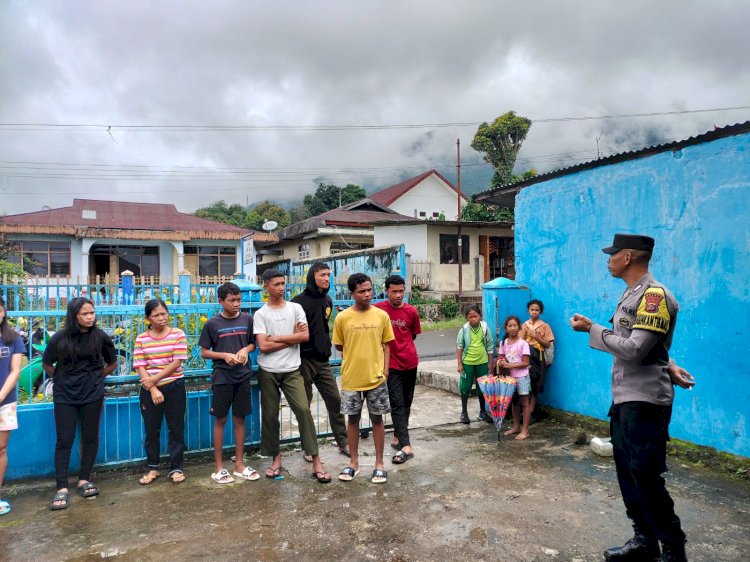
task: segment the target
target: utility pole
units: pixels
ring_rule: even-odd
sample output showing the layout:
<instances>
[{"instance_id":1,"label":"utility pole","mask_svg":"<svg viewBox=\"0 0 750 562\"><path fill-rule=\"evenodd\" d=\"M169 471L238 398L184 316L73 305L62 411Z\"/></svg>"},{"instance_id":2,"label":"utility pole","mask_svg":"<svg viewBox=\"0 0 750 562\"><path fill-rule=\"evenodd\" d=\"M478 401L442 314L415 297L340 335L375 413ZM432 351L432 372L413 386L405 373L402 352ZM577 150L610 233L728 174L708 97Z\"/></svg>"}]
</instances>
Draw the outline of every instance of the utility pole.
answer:
<instances>
[{"instance_id":1,"label":"utility pole","mask_svg":"<svg viewBox=\"0 0 750 562\"><path fill-rule=\"evenodd\" d=\"M457 139L457 188L458 192L457 207L458 235L457 239L458 257L458 300L460 304L462 293L462 263L463 259L462 242L461 215L461 172L460 149L460 139Z\"/></svg>"}]
</instances>

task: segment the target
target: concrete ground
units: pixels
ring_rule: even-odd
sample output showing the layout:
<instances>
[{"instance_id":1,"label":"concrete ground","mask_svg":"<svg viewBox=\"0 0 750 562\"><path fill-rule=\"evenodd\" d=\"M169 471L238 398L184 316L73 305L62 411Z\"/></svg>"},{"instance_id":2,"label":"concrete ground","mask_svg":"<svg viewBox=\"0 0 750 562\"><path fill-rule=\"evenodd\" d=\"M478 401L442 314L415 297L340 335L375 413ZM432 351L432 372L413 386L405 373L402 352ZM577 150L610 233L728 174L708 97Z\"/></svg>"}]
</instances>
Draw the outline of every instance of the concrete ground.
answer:
<instances>
[{"instance_id":1,"label":"concrete ground","mask_svg":"<svg viewBox=\"0 0 750 562\"><path fill-rule=\"evenodd\" d=\"M218 559L229 560L324 560L451 561L534 560L601 561L604 548L622 543L631 533L619 495L612 458L595 456L586 445L573 445L577 431L550 418L532 426L530 438L521 442L503 436L498 443L496 430L478 421L468 426L457 423L460 407L457 395L418 385L412 417L412 440L417 457L399 467L386 460L390 481L377 486L368 481L374 463L372 437L362 441L361 473L350 483L317 484L298 450L284 453L285 479L218 485L210 481L211 464L194 462L188 465L186 483L174 486L163 476L150 486L138 486L139 471L131 469L96 474L102 494L88 501L73 495L70 509L51 513L46 506L54 491L52 481L12 483L3 494L13 505L13 513L0 518L0 560L97 560L109 557L127 561ZM747 560L750 549L750 483L672 460L666 477L689 540L687 549L690 560L709 561ZM325 443L320 450L328 470L335 476L347 463L334 446ZM452 362L423 364L424 377L449 383ZM253 456L249 462L261 472L271 461ZM471 412L475 417L478 407L474 401Z\"/></svg>"}]
</instances>

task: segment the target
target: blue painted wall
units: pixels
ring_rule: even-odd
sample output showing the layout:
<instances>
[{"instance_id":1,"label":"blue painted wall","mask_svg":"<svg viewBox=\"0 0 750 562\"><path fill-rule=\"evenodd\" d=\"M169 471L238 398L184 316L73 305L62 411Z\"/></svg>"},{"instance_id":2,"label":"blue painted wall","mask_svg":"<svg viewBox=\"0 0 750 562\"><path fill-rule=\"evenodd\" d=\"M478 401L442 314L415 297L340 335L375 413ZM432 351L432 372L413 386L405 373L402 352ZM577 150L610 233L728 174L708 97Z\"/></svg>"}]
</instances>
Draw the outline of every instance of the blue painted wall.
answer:
<instances>
[{"instance_id":1,"label":"blue painted wall","mask_svg":"<svg viewBox=\"0 0 750 562\"><path fill-rule=\"evenodd\" d=\"M747 426L750 416L750 134L746 133L554 178L525 188L516 199L516 246L517 282L530 286L534 297L545 301L544 319L551 324L556 336L556 357L541 400L557 408L605 419L611 399L610 384L611 356L588 348L587 334L573 333L567 320L577 311L606 326L626 285L608 274L602 248L609 245L615 232L639 233L653 236L657 240L650 271L673 291L681 306L671 355L698 378L696 387L690 392L677 388L671 430L674 437L739 455L750 457L750 439Z\"/></svg>"}]
</instances>

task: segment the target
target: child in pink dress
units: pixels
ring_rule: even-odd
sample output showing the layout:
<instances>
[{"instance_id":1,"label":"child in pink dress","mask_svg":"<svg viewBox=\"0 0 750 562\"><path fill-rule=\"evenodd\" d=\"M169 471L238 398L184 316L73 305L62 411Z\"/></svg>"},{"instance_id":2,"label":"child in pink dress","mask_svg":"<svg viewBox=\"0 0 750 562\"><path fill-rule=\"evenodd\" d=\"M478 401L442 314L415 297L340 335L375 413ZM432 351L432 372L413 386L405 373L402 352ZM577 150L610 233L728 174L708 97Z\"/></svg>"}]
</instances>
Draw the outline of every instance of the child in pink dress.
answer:
<instances>
[{"instance_id":1,"label":"child in pink dress","mask_svg":"<svg viewBox=\"0 0 750 562\"><path fill-rule=\"evenodd\" d=\"M529 365L530 349L528 343L519 336L521 324L520 319L516 316L508 316L504 323L505 335L500 344L498 350L498 355L505 358L498 361L497 366L503 369L508 369L511 376L515 378L517 382L516 391L520 397L519 404L514 403L512 407L513 417L513 427L503 434L508 435L516 435L515 439L522 440L528 438L528 430L531 412L529 398L531 386L529 372ZM521 424L520 405L523 406L523 420Z\"/></svg>"}]
</instances>

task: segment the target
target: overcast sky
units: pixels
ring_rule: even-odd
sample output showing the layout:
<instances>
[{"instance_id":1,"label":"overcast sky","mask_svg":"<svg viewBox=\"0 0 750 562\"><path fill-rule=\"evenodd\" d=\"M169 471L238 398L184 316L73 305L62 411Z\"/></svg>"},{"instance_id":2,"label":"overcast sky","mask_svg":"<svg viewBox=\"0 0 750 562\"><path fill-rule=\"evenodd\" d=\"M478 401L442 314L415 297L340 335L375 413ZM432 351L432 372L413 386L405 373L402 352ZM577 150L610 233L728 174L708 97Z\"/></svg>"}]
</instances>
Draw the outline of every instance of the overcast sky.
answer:
<instances>
[{"instance_id":1,"label":"overcast sky","mask_svg":"<svg viewBox=\"0 0 750 562\"><path fill-rule=\"evenodd\" d=\"M750 106L750 66L747 61L747 23L750 19L750 3L729 1L558 1L370 2L347 1L77 2L0 0L0 212L9 214L70 205L74 197L172 203L187 213L218 199L252 205L266 198L285 204L315 190L317 181L362 184L369 192L434 167L446 173L454 172L457 137L467 166L478 161L469 145L477 126L315 130L316 126L422 125L489 121L511 109L533 120ZM519 157L518 171L533 166L542 172L597 157L597 136L601 155L694 136L714 127L750 120L750 109L626 119L535 122ZM287 126L291 129L179 130L178 126ZM134 126L163 127L156 130L126 128ZM486 186L465 185L472 193Z\"/></svg>"}]
</instances>

